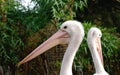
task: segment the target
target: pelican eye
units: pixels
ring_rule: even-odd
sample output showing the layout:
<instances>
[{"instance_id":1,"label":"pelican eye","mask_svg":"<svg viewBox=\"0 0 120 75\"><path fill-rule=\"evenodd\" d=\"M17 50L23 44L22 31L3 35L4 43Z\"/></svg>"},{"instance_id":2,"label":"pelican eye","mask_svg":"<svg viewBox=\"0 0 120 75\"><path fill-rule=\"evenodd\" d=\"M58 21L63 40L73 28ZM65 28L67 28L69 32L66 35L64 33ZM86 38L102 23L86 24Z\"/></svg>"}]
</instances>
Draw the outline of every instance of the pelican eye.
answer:
<instances>
[{"instance_id":1,"label":"pelican eye","mask_svg":"<svg viewBox=\"0 0 120 75\"><path fill-rule=\"evenodd\" d=\"M101 36L100 33L99 36Z\"/></svg>"},{"instance_id":2,"label":"pelican eye","mask_svg":"<svg viewBox=\"0 0 120 75\"><path fill-rule=\"evenodd\" d=\"M68 28L66 27L68 26L64 26L64 29Z\"/></svg>"},{"instance_id":3,"label":"pelican eye","mask_svg":"<svg viewBox=\"0 0 120 75\"><path fill-rule=\"evenodd\" d=\"M103 35L99 34L99 38L100 37Z\"/></svg>"}]
</instances>

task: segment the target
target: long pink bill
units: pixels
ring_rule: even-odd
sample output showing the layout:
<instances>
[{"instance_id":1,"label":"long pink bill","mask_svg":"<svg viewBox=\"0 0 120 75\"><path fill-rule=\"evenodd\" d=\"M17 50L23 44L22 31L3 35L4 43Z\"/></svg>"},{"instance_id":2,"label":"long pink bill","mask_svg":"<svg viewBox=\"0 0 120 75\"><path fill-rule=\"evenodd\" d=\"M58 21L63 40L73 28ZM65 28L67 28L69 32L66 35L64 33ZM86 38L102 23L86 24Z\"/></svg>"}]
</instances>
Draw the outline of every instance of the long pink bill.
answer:
<instances>
[{"instance_id":1,"label":"long pink bill","mask_svg":"<svg viewBox=\"0 0 120 75\"><path fill-rule=\"evenodd\" d=\"M27 56L21 61L18 63L18 67L22 64L31 60L44 52L53 47L59 44L64 44L68 43L68 36L69 36L67 32L60 30L58 31L53 35L46 41L39 46L34 50Z\"/></svg>"},{"instance_id":2,"label":"long pink bill","mask_svg":"<svg viewBox=\"0 0 120 75\"><path fill-rule=\"evenodd\" d=\"M104 65L102 52L101 44L100 37L98 37L96 41L97 45L97 50L101 61L103 65Z\"/></svg>"}]
</instances>

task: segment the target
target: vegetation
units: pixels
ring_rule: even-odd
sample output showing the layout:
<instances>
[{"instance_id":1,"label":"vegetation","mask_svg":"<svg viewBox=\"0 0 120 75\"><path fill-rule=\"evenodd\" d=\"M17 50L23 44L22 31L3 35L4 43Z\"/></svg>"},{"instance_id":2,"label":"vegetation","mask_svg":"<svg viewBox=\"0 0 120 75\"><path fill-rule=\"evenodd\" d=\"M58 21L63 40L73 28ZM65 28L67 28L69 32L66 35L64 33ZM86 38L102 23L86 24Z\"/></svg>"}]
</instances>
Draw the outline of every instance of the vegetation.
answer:
<instances>
[{"instance_id":1,"label":"vegetation","mask_svg":"<svg viewBox=\"0 0 120 75\"><path fill-rule=\"evenodd\" d=\"M100 28L103 33L102 39L102 44L103 54L105 61L105 67L108 72L112 75L117 75L120 69L120 68L114 67L115 65L120 66L120 61L119 57L120 53L119 49L120 47L120 37L119 39L120 34L119 21L120 23L119 4L120 2L117 0L109 0L105 1L97 0L33 0L31 1L35 3L35 7L31 9L32 8L25 8L19 1L15 0L0 0L0 39L1 37L0 44L0 65L2 65L5 73L8 69L9 66L11 71L12 71L12 75L17 75L19 74L15 74L17 70L18 72L19 70L20 75L31 75L35 74L36 75L40 75L40 74L44 75L44 71L40 73L39 74L39 70L41 70L32 68L38 66L34 64L39 64L35 61L43 62L46 60L45 55L42 56L36 60L35 60L31 63L34 65L30 65L26 64L24 68L24 66L22 66L24 73L20 72L21 70L16 67L17 63L30 52L38 45L46 39L48 38L45 38L51 35L46 32L43 32L47 29L51 29L49 27L53 28L53 30L56 30L61 24L62 23L67 20L72 19L78 20L82 22L84 26L85 30L85 34L87 34L88 30L93 26ZM75 68L79 67L83 71L85 75L87 75L86 72L87 70L90 74L94 73L93 67L92 60L86 41L86 36L88 35L85 35L84 41L83 41L79 51L78 52L75 58L74 65ZM59 68L60 63L58 60L56 64ZM30 73L27 72L29 67L30 69ZM41 69L45 69L47 68L43 68Z\"/></svg>"}]
</instances>

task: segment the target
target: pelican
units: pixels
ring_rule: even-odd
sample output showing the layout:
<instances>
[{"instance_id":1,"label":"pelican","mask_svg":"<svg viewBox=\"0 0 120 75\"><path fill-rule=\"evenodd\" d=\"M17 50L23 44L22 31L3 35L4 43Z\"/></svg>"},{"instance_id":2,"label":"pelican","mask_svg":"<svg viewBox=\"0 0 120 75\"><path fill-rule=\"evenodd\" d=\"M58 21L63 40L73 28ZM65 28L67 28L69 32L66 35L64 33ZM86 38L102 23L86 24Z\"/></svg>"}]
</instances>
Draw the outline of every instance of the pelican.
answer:
<instances>
[{"instance_id":1,"label":"pelican","mask_svg":"<svg viewBox=\"0 0 120 75\"><path fill-rule=\"evenodd\" d=\"M103 59L102 52L101 43L100 38L101 40L102 35L101 31L97 28L95 27L94 27L90 28L90 30L88 31L87 40L88 46L90 50L94 64L96 72L94 75L109 75L105 70L103 64Z\"/></svg>"},{"instance_id":2,"label":"pelican","mask_svg":"<svg viewBox=\"0 0 120 75\"><path fill-rule=\"evenodd\" d=\"M21 61L18 63L18 67L19 66L24 63L29 61L39 55L51 48L59 44L68 44L68 46L64 55L62 62L61 70L60 71L60 75L73 75L72 72L72 64L76 53L83 39L84 35L84 29L81 23L75 20L69 20L67 21L66 21L61 25L60 30L59 30L52 36L46 41L42 44L39 46L32 52Z\"/></svg>"}]
</instances>

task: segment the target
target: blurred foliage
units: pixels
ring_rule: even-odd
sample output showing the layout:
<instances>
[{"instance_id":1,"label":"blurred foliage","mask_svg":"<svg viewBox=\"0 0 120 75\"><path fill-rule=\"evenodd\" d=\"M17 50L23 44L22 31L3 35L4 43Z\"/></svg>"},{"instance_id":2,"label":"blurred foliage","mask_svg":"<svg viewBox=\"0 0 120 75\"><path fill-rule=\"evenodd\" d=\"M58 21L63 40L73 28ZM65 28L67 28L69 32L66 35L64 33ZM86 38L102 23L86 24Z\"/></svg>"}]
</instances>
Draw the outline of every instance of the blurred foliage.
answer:
<instances>
[{"instance_id":1,"label":"blurred foliage","mask_svg":"<svg viewBox=\"0 0 120 75\"><path fill-rule=\"evenodd\" d=\"M78 10L76 12L76 19L81 21L84 22L84 20L87 21L94 23L97 25L101 25L109 28L112 27L110 28L114 27L118 30L116 31L120 33L120 8L119 10L120 6L120 1L118 0L88 0L87 3L87 8L84 9L84 11Z\"/></svg>"},{"instance_id":2,"label":"blurred foliage","mask_svg":"<svg viewBox=\"0 0 120 75\"><path fill-rule=\"evenodd\" d=\"M20 37L19 32L17 31L18 30L13 27L7 26L6 24L2 25L4 24L0 24L0 35L1 33L0 38L1 38L0 43L0 60L2 65L10 64L12 62L14 64L16 64L18 61L18 57L19 57L17 53L18 52L21 50L24 45L24 44L21 38Z\"/></svg>"},{"instance_id":3,"label":"blurred foliage","mask_svg":"<svg viewBox=\"0 0 120 75\"><path fill-rule=\"evenodd\" d=\"M54 20L54 21L58 23L57 26L60 26L63 21L69 20L74 18L75 16L76 18L76 12L78 9L82 11L83 11L83 9L87 7L87 0L54 0L54 3L52 7L52 15L54 16L52 16Z\"/></svg>"},{"instance_id":4,"label":"blurred foliage","mask_svg":"<svg viewBox=\"0 0 120 75\"><path fill-rule=\"evenodd\" d=\"M4 2L0 2L1 3L0 6L0 13L1 11L0 16L0 39L1 37L0 44L0 66L1 64L4 70L4 74L8 69L12 71L12 75L14 75L15 71L15 69L16 65L19 60L20 56L19 56L24 48L23 38L24 30L22 30L22 26L19 23L17 19L14 19L18 16L15 16L16 10L16 8L14 8L20 4L13 0L1 0Z\"/></svg>"},{"instance_id":5,"label":"blurred foliage","mask_svg":"<svg viewBox=\"0 0 120 75\"><path fill-rule=\"evenodd\" d=\"M8 1L10 0L6 1L7 2L0 2L4 4L0 4L1 6L0 12L1 10L2 12L0 15L2 15L4 16L1 16L0 21L1 19L0 24L0 39L1 37L0 44L0 64L5 65L12 64L10 63L15 64L18 62L18 57L19 57L17 53L18 52L20 51L24 44L20 36L19 28L17 24L16 26L16 22L12 19L10 19L11 15L10 17L9 14L14 14L10 12L13 11L15 11L16 3L15 5L13 0ZM2 19L7 19L3 21ZM9 17L8 19L7 17L8 15Z\"/></svg>"},{"instance_id":6,"label":"blurred foliage","mask_svg":"<svg viewBox=\"0 0 120 75\"><path fill-rule=\"evenodd\" d=\"M79 8L81 10L83 10L85 6L86 8L87 6L87 0L75 0L77 1L71 0L57 0L53 1L55 2L53 6L52 7L53 17L58 20L62 20L65 21L63 20L73 19L73 16L77 15L75 13L75 11ZM74 10L74 8L75 8L75 9Z\"/></svg>"},{"instance_id":7,"label":"blurred foliage","mask_svg":"<svg viewBox=\"0 0 120 75\"><path fill-rule=\"evenodd\" d=\"M27 26L26 27L29 34L30 32L33 33L46 26L47 23L49 23L52 17L51 13L52 15L51 8L53 4L53 0L32 0L35 4L34 8L33 9L29 9L24 12L25 17L24 15L25 19L26 20L22 20L23 22L22 21L23 25Z\"/></svg>"}]
</instances>

